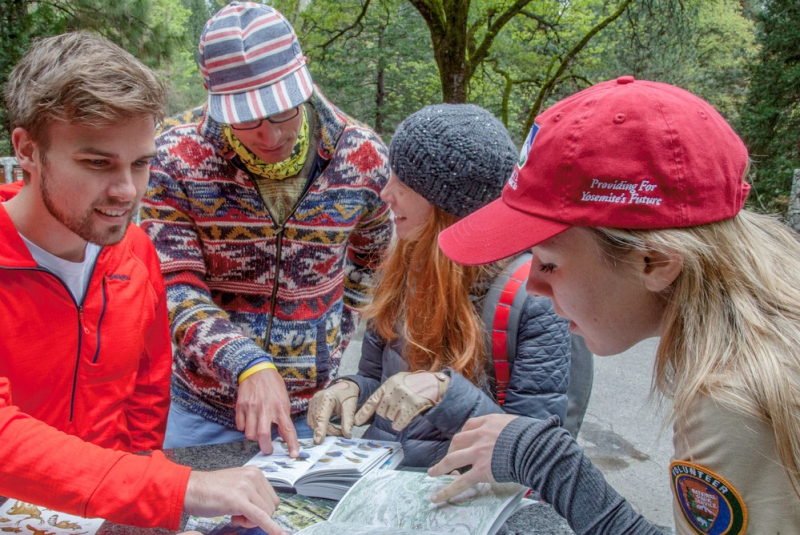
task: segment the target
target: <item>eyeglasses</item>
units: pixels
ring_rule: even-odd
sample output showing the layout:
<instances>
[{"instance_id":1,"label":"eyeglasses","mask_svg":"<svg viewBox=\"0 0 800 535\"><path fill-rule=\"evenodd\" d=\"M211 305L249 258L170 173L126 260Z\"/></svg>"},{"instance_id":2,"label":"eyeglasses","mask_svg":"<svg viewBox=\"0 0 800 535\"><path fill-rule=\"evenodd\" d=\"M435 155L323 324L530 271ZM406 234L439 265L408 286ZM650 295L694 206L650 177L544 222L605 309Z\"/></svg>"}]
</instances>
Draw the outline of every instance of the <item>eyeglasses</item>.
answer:
<instances>
[{"instance_id":1,"label":"eyeglasses","mask_svg":"<svg viewBox=\"0 0 800 535\"><path fill-rule=\"evenodd\" d=\"M299 113L300 106L298 106L289 110L260 119L233 124L230 124L230 127L235 130L250 130L258 128L261 126L264 120L274 124L279 124L287 122L295 118Z\"/></svg>"}]
</instances>

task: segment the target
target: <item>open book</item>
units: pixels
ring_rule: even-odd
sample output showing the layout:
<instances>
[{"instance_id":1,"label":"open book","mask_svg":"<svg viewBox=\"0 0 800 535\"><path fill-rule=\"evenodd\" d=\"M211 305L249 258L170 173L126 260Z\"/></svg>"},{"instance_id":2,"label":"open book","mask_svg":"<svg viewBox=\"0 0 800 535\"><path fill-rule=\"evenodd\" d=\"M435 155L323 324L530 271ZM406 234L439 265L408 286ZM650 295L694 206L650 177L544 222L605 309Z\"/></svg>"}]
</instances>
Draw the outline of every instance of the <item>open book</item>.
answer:
<instances>
[{"instance_id":1,"label":"open book","mask_svg":"<svg viewBox=\"0 0 800 535\"><path fill-rule=\"evenodd\" d=\"M516 484L482 484L459 495L446 504L431 504L430 496L453 480L452 476L432 478L421 472L395 471L374 471L361 478L340 501L328 521L315 524L299 532L298 535L326 535L330 534L367 535L437 535L443 533L454 535L494 535L517 508L527 489Z\"/></svg>"},{"instance_id":2,"label":"open book","mask_svg":"<svg viewBox=\"0 0 800 535\"><path fill-rule=\"evenodd\" d=\"M300 495L339 500L357 480L367 473L377 468L392 469L402 461L402 449L400 443L357 439L347 439L336 437L326 437L322 444L316 446L311 439L300 440L300 456L296 459L289 458L287 446L281 439L273 441L273 454L269 455L259 453L245 464L259 467L272 485L279 489L294 489Z\"/></svg>"},{"instance_id":3,"label":"open book","mask_svg":"<svg viewBox=\"0 0 800 535\"><path fill-rule=\"evenodd\" d=\"M103 523L104 519L84 518L52 510L45 507L13 499L9 499L0 506L0 530L9 534L32 535L94 535Z\"/></svg>"}]
</instances>

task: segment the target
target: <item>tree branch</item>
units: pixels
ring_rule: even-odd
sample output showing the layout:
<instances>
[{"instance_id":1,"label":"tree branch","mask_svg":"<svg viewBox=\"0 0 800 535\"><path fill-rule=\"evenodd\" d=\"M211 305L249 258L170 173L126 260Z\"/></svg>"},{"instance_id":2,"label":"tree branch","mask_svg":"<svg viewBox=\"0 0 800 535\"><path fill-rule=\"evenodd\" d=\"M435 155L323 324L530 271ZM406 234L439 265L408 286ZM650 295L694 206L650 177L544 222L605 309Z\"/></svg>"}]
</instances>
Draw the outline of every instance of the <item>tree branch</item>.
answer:
<instances>
[{"instance_id":1,"label":"tree branch","mask_svg":"<svg viewBox=\"0 0 800 535\"><path fill-rule=\"evenodd\" d=\"M468 79L480 63L487 57L493 42L503 27L534 0L518 0L494 21L490 23L485 36L480 44L475 50L474 54L469 57L467 61Z\"/></svg>"},{"instance_id":2,"label":"tree branch","mask_svg":"<svg viewBox=\"0 0 800 535\"><path fill-rule=\"evenodd\" d=\"M355 21L351 25L346 27L338 32L331 38L328 41L321 45L321 49L325 49L342 36L354 28L360 25L367 12L369 6L372 0L365 0L364 4L362 5L362 9Z\"/></svg>"},{"instance_id":3,"label":"tree branch","mask_svg":"<svg viewBox=\"0 0 800 535\"><path fill-rule=\"evenodd\" d=\"M548 76L548 79L542 87L533 106L529 112L524 131L528 131L532 127L534 119L538 114L546 98L552 93L553 89L578 53L583 49L594 36L615 20L621 16L632 2L632 0L624 0L616 11L600 22L589 31L563 58L558 68L552 77Z\"/></svg>"}]
</instances>

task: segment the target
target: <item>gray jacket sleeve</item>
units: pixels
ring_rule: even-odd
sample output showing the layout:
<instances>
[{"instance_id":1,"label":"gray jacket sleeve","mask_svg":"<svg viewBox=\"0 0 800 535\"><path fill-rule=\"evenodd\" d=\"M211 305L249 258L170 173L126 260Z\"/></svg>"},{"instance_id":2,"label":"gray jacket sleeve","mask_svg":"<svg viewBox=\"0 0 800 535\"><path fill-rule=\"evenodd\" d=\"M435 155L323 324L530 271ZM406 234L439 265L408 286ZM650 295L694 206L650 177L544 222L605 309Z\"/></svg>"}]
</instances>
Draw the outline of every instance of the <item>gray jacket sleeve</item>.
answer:
<instances>
[{"instance_id":1,"label":"gray jacket sleeve","mask_svg":"<svg viewBox=\"0 0 800 535\"><path fill-rule=\"evenodd\" d=\"M375 333L367 328L363 340L361 358L359 362L358 373L355 375L346 376L347 379L352 381L359 385L359 394L358 405L359 407L364 404L371 394L375 392L381 385L383 369L383 353L386 342Z\"/></svg>"},{"instance_id":2,"label":"gray jacket sleeve","mask_svg":"<svg viewBox=\"0 0 800 535\"><path fill-rule=\"evenodd\" d=\"M558 427L557 419L537 420L521 417L514 420L503 429L494 447L492 458L492 474L498 482L514 481L534 489L563 516L576 534L651 535L660 535L663 533L633 510L632 506L607 483L602 474L585 456L582 450L565 429Z\"/></svg>"},{"instance_id":3,"label":"gray jacket sleeve","mask_svg":"<svg viewBox=\"0 0 800 535\"><path fill-rule=\"evenodd\" d=\"M561 422L565 422L567 410L567 392L570 374L570 340L569 323L555 314L552 303L549 299L538 297L527 297L520 319L516 345L517 351L503 408L507 413L524 415L532 418L545 419L553 415L558 416Z\"/></svg>"},{"instance_id":4,"label":"gray jacket sleeve","mask_svg":"<svg viewBox=\"0 0 800 535\"><path fill-rule=\"evenodd\" d=\"M460 374L450 369L444 371L450 375L450 383L444 396L437 405L419 417L425 420L438 429L443 435L449 439L461 430L467 419L494 413L503 413L502 409L496 404L494 400Z\"/></svg>"}]
</instances>

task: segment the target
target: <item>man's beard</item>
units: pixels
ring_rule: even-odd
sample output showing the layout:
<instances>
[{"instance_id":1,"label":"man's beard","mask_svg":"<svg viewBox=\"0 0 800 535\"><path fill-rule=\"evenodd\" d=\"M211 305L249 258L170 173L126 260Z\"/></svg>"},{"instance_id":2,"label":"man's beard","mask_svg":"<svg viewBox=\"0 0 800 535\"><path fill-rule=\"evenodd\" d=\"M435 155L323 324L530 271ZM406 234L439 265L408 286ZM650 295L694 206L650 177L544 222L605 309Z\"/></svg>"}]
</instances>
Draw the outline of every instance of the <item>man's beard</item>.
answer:
<instances>
[{"instance_id":1,"label":"man's beard","mask_svg":"<svg viewBox=\"0 0 800 535\"><path fill-rule=\"evenodd\" d=\"M93 228L93 207L82 217L70 216L61 211L54 201L47 184L48 179L49 163L43 155L42 160L42 167L40 177L40 191L44 205L53 217L71 231L86 241L101 245L112 245L122 241L129 223L133 218L135 211L132 209L126 224L107 227L103 230ZM121 208L126 209L131 206L127 203L119 203L109 199L102 205L107 208Z\"/></svg>"}]
</instances>

